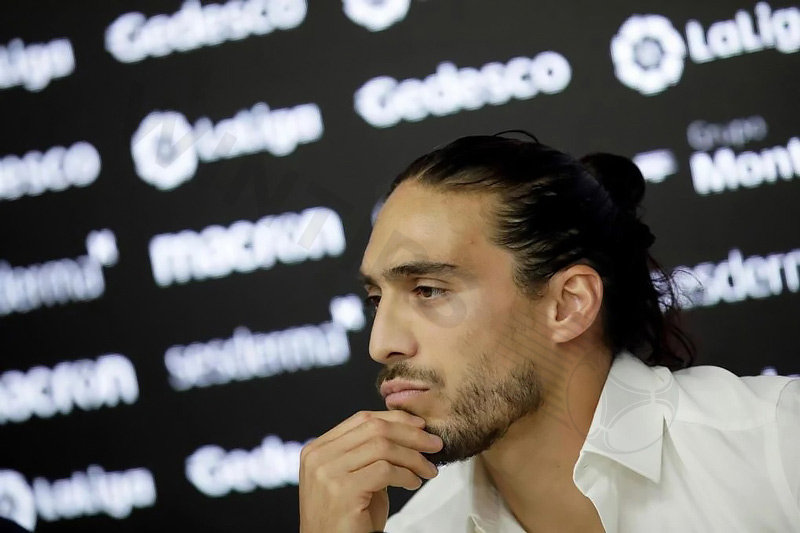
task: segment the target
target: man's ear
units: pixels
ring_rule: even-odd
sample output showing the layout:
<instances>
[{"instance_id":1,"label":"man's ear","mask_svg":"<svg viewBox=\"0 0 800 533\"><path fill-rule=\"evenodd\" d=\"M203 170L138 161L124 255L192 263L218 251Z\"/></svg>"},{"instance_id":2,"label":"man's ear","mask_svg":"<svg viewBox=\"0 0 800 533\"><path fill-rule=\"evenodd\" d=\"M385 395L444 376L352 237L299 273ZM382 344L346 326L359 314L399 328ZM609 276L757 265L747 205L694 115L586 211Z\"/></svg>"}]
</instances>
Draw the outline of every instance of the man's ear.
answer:
<instances>
[{"instance_id":1,"label":"man's ear","mask_svg":"<svg viewBox=\"0 0 800 533\"><path fill-rule=\"evenodd\" d=\"M586 265L574 265L551 276L547 291L549 300L548 311L548 321L552 341L556 343L563 343L573 340L587 330L594 322L600 312L603 296L603 288L602 279L595 269Z\"/></svg>"}]
</instances>

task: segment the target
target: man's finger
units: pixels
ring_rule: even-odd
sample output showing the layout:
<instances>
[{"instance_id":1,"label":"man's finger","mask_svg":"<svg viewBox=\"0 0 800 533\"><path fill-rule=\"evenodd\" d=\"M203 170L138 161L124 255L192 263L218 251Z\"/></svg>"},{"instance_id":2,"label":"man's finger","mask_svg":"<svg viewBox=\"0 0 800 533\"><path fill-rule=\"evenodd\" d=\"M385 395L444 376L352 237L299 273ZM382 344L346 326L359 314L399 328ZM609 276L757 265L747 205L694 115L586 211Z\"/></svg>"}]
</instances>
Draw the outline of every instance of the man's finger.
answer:
<instances>
[{"instance_id":1,"label":"man's finger","mask_svg":"<svg viewBox=\"0 0 800 533\"><path fill-rule=\"evenodd\" d=\"M421 428L425 425L424 419L415 416L401 410L391 410L389 411L359 411L341 423L314 440L312 443L316 447L327 443L350 431L371 418L376 417L391 421L411 424Z\"/></svg>"}]
</instances>

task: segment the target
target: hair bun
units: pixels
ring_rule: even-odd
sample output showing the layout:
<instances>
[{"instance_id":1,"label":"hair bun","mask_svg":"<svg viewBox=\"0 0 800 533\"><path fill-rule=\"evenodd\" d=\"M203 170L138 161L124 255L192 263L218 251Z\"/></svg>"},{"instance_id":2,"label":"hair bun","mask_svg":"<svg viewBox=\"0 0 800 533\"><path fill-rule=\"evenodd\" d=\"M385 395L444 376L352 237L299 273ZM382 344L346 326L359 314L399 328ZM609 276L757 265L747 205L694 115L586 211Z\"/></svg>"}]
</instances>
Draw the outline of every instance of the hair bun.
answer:
<instances>
[{"instance_id":1,"label":"hair bun","mask_svg":"<svg viewBox=\"0 0 800 533\"><path fill-rule=\"evenodd\" d=\"M645 194L645 180L640 170L631 159L610 153L593 153L583 157L579 160L595 178L603 185L618 208L634 215Z\"/></svg>"}]
</instances>

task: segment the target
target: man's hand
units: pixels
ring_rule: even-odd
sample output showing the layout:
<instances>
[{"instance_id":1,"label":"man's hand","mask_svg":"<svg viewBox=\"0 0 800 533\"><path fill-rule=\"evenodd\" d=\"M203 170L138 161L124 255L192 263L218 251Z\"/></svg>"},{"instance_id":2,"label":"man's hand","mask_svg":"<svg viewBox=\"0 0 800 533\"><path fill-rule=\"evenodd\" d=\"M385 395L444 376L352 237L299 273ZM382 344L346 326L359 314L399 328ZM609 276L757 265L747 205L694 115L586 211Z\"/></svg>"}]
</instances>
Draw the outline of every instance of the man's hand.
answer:
<instances>
[{"instance_id":1,"label":"man's hand","mask_svg":"<svg viewBox=\"0 0 800 533\"><path fill-rule=\"evenodd\" d=\"M439 471L420 452L432 453L440 450L443 445L440 438L424 431L425 421L402 410L386 411L360 411L305 446L301 449L299 480L300 533L367 533L383 529L388 519L389 505L387 486L403 487L414 491L423 484L421 477L434 478Z\"/></svg>"}]
</instances>

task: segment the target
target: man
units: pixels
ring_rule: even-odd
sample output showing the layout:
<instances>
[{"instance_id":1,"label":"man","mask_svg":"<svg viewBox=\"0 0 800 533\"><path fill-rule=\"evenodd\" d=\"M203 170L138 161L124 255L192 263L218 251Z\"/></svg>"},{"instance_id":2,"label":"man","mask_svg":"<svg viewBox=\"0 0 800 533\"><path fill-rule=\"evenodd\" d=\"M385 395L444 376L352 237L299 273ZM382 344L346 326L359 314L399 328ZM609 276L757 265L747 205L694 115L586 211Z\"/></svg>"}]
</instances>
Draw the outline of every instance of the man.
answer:
<instances>
[{"instance_id":1,"label":"man","mask_svg":"<svg viewBox=\"0 0 800 533\"><path fill-rule=\"evenodd\" d=\"M417 159L395 180L377 217L361 266L361 277L375 311L369 346L371 358L385 365L376 382L389 411L357 413L303 448L300 469L300 533L387 533L690 532L800 531L800 380L777 376L738 377L720 367L693 366L693 346L676 325L677 300L671 284L647 251L655 238L636 213L644 193L644 178L630 159L598 153L579 160L539 143L497 136L464 137ZM417 490L430 479L389 521L387 485Z\"/></svg>"}]
</instances>

